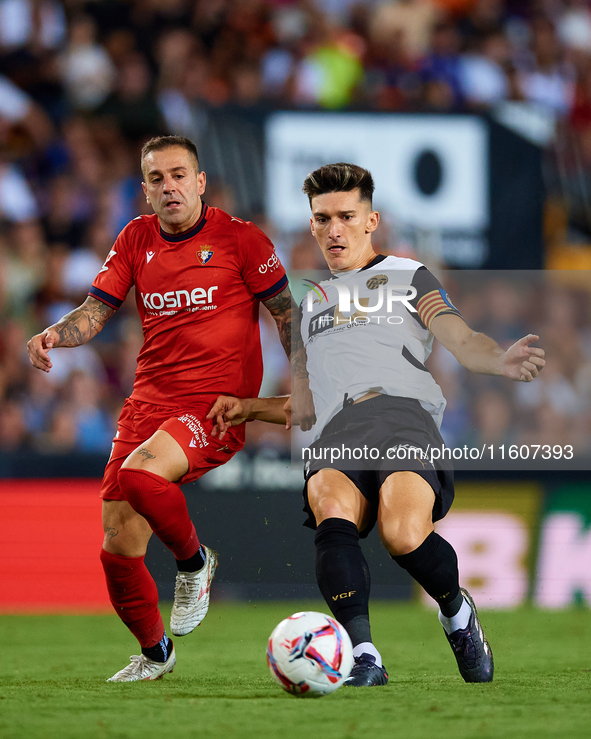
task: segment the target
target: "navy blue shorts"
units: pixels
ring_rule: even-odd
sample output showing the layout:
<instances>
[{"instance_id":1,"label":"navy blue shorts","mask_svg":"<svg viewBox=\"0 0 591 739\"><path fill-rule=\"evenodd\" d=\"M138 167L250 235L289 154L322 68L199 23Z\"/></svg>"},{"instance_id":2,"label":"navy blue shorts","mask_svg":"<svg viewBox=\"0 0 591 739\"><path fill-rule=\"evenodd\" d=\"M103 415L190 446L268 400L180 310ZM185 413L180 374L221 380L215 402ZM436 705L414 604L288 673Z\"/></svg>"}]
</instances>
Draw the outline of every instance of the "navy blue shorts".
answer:
<instances>
[{"instance_id":1,"label":"navy blue shorts","mask_svg":"<svg viewBox=\"0 0 591 739\"><path fill-rule=\"evenodd\" d=\"M304 512L309 515L304 525L316 529L316 521L308 503L307 482L317 471L329 468L339 470L349 478L369 502L371 507L371 519L360 535L366 537L376 523L380 488L390 474L400 471L412 471L424 478L434 490L433 522L442 519L450 509L454 496L454 482L453 469L449 461L432 463L426 454L421 456L420 451L427 452L429 448L443 449L444 442L431 416L416 399L379 395L365 401L345 407L326 426L320 438L311 445L306 460L304 494ZM366 449L361 459L349 459L345 450L358 450L357 454Z\"/></svg>"}]
</instances>

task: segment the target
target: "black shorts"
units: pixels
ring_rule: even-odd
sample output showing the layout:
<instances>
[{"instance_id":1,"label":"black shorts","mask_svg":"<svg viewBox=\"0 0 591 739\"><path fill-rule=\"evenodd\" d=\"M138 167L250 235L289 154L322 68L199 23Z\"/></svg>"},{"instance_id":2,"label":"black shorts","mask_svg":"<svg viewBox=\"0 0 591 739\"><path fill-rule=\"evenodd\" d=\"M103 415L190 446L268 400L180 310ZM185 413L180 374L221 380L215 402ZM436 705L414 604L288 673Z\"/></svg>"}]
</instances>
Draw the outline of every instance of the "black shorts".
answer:
<instances>
[{"instance_id":1,"label":"black shorts","mask_svg":"<svg viewBox=\"0 0 591 739\"><path fill-rule=\"evenodd\" d=\"M442 450L444 442L431 416L416 399L380 395L365 401L345 407L327 424L320 438L309 447L310 451L306 458L304 494L304 511L309 515L304 525L316 529L316 521L308 503L307 486L309 479L319 470L329 468L340 470L352 481L371 505L371 519L360 535L365 538L376 523L380 488L389 475L398 471L413 471L425 479L434 490L433 522L442 519L448 512L454 497L454 483L453 470L449 461L433 464L425 457L411 451L416 449L425 451L434 447ZM350 460L343 452L347 450L367 450L362 458ZM331 459L331 448L346 458ZM374 458L368 458L371 453Z\"/></svg>"}]
</instances>

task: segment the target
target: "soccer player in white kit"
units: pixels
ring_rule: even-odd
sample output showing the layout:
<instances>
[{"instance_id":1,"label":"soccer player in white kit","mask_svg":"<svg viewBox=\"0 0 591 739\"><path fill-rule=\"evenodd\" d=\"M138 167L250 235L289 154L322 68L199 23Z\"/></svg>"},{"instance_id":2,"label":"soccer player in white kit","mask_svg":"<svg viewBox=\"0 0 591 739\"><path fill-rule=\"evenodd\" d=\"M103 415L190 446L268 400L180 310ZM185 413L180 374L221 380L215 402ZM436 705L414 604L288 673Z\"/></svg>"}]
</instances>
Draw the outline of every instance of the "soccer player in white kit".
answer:
<instances>
[{"instance_id":1,"label":"soccer player in white kit","mask_svg":"<svg viewBox=\"0 0 591 739\"><path fill-rule=\"evenodd\" d=\"M340 163L321 167L307 176L303 187L312 207L311 229L333 276L301 305L301 336L307 352L307 370L316 413L316 439L309 449L304 494L308 525L316 530L316 575L319 588L336 619L347 629L354 646L355 665L346 684L357 688L387 684L388 675L372 639L368 612L370 573L359 542L377 522L380 538L393 560L410 574L439 605L439 618L465 682L491 682L494 669L493 657L469 593L460 586L456 553L451 545L434 531L433 523L445 516L453 500L453 472L450 465L433 465L427 451L444 446L439 432L445 401L439 387L424 365L435 337L470 371L530 382L545 365L543 349L531 346L539 337L529 334L504 351L494 340L469 328L435 277L419 261L375 254L370 240L379 223L379 212L372 210L373 180L369 171L352 164ZM283 422L289 409L280 398L238 400L221 397L208 416L217 418L216 433L247 418ZM342 449L376 449L373 460L343 461ZM344 311L348 295L353 303L352 310ZM341 450L337 461L331 450Z\"/></svg>"}]
</instances>

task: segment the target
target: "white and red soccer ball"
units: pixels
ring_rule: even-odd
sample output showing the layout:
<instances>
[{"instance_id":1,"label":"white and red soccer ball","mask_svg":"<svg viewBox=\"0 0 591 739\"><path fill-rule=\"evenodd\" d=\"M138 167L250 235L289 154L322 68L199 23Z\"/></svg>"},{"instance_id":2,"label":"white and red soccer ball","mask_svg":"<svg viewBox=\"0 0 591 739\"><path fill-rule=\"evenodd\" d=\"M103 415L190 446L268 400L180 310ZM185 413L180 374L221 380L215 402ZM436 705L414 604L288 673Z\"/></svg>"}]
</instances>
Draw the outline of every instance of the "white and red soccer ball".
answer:
<instances>
[{"instance_id":1,"label":"white and red soccer ball","mask_svg":"<svg viewBox=\"0 0 591 739\"><path fill-rule=\"evenodd\" d=\"M318 612L308 611L296 613L279 623L270 636L267 651L267 662L273 678L287 692L302 697L319 697L333 692L340 687L349 675L354 663L352 644L347 632L334 618Z\"/></svg>"}]
</instances>

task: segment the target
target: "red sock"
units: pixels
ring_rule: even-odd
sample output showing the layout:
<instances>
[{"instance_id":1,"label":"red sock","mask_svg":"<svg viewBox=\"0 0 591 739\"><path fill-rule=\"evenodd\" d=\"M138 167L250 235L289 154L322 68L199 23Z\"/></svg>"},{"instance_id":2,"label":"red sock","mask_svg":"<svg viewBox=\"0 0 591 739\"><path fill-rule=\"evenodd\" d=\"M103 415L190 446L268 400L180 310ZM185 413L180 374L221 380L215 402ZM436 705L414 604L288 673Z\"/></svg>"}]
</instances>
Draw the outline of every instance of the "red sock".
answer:
<instances>
[{"instance_id":1,"label":"red sock","mask_svg":"<svg viewBox=\"0 0 591 739\"><path fill-rule=\"evenodd\" d=\"M129 468L119 470L118 480L121 491L133 509L146 519L157 536L172 552L177 560L189 559L196 553L200 545L194 526L189 516L185 498L179 486L158 475L147 471Z\"/></svg>"},{"instance_id":2,"label":"red sock","mask_svg":"<svg viewBox=\"0 0 591 739\"><path fill-rule=\"evenodd\" d=\"M156 585L144 562L144 557L128 557L112 554L102 549L100 557L104 569L110 600L118 615L138 640L142 648L153 647L163 638L164 630L162 618L158 608L158 593Z\"/></svg>"}]
</instances>

